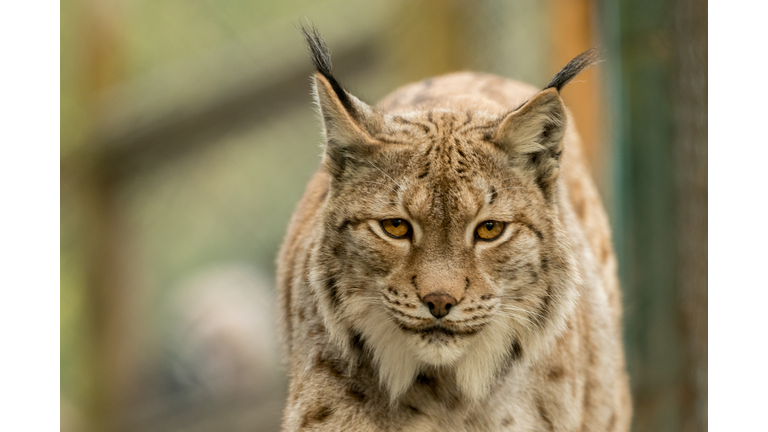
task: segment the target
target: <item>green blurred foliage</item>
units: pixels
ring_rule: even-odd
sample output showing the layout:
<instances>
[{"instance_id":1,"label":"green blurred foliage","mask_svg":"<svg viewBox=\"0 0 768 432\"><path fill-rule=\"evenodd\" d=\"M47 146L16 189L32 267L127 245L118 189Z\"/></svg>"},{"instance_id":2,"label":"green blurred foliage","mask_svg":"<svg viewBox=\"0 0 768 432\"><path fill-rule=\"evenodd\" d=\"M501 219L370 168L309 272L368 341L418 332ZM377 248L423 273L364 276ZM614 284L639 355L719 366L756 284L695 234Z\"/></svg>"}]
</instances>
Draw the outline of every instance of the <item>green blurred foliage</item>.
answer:
<instances>
[{"instance_id":1,"label":"green blurred foliage","mask_svg":"<svg viewBox=\"0 0 768 432\"><path fill-rule=\"evenodd\" d=\"M162 328L164 292L180 278L199 266L227 260L256 263L271 275L276 252L293 208L319 159L319 125L311 114L313 108L309 105L263 128L241 132L127 183L120 191L120 205L132 234L132 252L136 252L138 276L158 298L150 300L152 316L146 317L144 328ZM237 44L250 34L281 18L301 16L299 12L315 2L309 0L225 1L137 0L126 2L97 2L85 0L71 0L61 4L61 156L66 160L90 145L98 113L100 90L92 81L94 54L89 47L102 31L115 39L111 84L119 84L215 50L226 44ZM61 395L75 405L83 404L89 391L89 366L85 355L89 350L89 323L87 319L85 244L89 232L84 200L71 180L63 179L61 193L61 355Z\"/></svg>"},{"instance_id":2,"label":"green blurred foliage","mask_svg":"<svg viewBox=\"0 0 768 432\"><path fill-rule=\"evenodd\" d=\"M126 39L126 78L150 71L158 66L216 49L222 45L235 42L257 29L265 27L276 20L303 10L317 2L309 0L169 0L137 0L121 5L125 10L125 18L123 24L129 31L124 32Z\"/></svg>"}]
</instances>

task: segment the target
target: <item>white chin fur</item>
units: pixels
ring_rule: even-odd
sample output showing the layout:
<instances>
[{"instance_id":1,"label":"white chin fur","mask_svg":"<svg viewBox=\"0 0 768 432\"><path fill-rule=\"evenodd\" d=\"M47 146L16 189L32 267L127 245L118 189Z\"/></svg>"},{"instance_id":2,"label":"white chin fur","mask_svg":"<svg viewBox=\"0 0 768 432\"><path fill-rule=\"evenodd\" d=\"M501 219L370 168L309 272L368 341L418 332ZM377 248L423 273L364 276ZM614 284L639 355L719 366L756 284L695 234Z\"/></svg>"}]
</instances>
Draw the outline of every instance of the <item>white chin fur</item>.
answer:
<instances>
[{"instance_id":1,"label":"white chin fur","mask_svg":"<svg viewBox=\"0 0 768 432\"><path fill-rule=\"evenodd\" d=\"M390 399L393 403L410 388L419 372L426 367L443 366L453 367L459 388L465 396L475 401L480 401L487 395L506 356L512 340L512 331L508 326L495 322L474 336L453 340L448 344L437 341L429 342L419 336L405 332L394 323L385 311L373 311L369 309L366 314L358 314L359 329L372 352L379 369L380 383L389 390Z\"/></svg>"},{"instance_id":2,"label":"white chin fur","mask_svg":"<svg viewBox=\"0 0 768 432\"><path fill-rule=\"evenodd\" d=\"M408 335L408 345L409 351L413 352L416 358L423 364L433 366L449 366L454 364L461 359L470 343L471 338L466 338L450 340L448 343L444 342L445 337L440 337L423 339L417 335Z\"/></svg>"}]
</instances>

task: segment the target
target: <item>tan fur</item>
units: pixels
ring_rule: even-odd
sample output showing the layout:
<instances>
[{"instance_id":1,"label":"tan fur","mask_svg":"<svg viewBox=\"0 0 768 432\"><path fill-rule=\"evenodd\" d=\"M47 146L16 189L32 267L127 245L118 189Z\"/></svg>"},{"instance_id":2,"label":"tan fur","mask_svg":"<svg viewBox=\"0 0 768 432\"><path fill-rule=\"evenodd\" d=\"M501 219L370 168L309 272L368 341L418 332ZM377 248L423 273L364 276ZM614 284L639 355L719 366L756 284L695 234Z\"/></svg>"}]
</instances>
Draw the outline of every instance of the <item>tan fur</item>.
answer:
<instances>
[{"instance_id":1,"label":"tan fur","mask_svg":"<svg viewBox=\"0 0 768 432\"><path fill-rule=\"evenodd\" d=\"M310 182L292 218L277 264L283 346L291 380L282 430L415 431L628 431L631 412L620 332L620 295L607 218L582 159L581 145L572 121L554 87L540 92L530 86L491 75L460 72L408 85L388 96L375 109L352 97L345 107L323 75L316 74L316 95L324 123L327 142L323 164ZM445 318L435 319L420 299L433 292L445 293L459 301ZM476 241L473 236L476 225L487 220L505 221L508 227L497 241ZM383 232L379 220L399 217L412 223L411 239L392 239Z\"/></svg>"}]
</instances>

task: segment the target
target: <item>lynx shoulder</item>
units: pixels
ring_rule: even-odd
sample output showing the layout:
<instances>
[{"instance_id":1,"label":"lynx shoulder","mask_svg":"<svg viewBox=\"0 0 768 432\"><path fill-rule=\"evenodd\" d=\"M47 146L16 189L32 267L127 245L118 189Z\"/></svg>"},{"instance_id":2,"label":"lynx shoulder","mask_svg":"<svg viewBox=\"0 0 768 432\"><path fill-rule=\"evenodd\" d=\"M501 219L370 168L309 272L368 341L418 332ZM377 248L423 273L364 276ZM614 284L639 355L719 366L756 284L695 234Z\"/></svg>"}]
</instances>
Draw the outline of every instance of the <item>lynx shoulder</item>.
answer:
<instances>
[{"instance_id":1,"label":"lynx shoulder","mask_svg":"<svg viewBox=\"0 0 768 432\"><path fill-rule=\"evenodd\" d=\"M592 49L574 58L543 90L489 74L459 73L434 78L400 88L373 107L347 92L332 74L330 56L323 40L314 29L303 29L315 68L314 91L323 122L325 142L322 162L293 215L277 262L282 340L290 381L283 430L420 431L510 431L547 430L628 431L631 413L620 328L620 295L606 215L582 159L579 138L558 91L575 76L598 60Z\"/></svg>"}]
</instances>

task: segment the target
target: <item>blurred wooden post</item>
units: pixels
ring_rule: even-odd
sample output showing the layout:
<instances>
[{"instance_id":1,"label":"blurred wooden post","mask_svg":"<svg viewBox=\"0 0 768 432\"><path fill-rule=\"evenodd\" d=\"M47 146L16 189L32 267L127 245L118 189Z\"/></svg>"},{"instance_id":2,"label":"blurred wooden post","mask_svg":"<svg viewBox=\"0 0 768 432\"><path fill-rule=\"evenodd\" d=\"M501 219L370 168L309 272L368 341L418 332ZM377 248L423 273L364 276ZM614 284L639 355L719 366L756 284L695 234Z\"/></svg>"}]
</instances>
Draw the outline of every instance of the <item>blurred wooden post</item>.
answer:
<instances>
[{"instance_id":1,"label":"blurred wooden post","mask_svg":"<svg viewBox=\"0 0 768 432\"><path fill-rule=\"evenodd\" d=\"M707 86L708 82L707 61L707 0L676 0L673 13L674 73L673 78L675 118L675 153L677 232L677 275L679 318L682 337L683 370L681 400L683 431L688 432L706 431L708 427L708 350L708 296L708 256L708 216L707 107L708 103Z\"/></svg>"},{"instance_id":2,"label":"blurred wooden post","mask_svg":"<svg viewBox=\"0 0 768 432\"><path fill-rule=\"evenodd\" d=\"M605 131L607 124L603 111L602 96L602 77L599 65L586 70L562 90L562 96L566 104L571 111L584 145L585 154L593 172L593 179L603 182L603 165L609 161L604 156ZM592 13L595 8L592 0L551 0L549 6L552 35L552 51L549 75L553 76L566 64L577 55L593 46L597 43L593 30L595 24Z\"/></svg>"},{"instance_id":3,"label":"blurred wooden post","mask_svg":"<svg viewBox=\"0 0 768 432\"><path fill-rule=\"evenodd\" d=\"M135 366L134 356L129 348L132 337L126 314L131 304L125 268L125 230L120 218L116 183L103 167L99 149L86 148L77 162L75 179L84 215L82 230L85 255L87 294L85 307L88 332L87 338L89 350L85 360L90 374L87 429L93 431L117 431L121 423L120 416L130 393L129 389L133 383L131 372ZM85 65L83 73L84 87L92 118L98 118L98 99L102 91L121 80L119 32L116 27L115 3L95 0L86 0L83 4L84 15L83 38Z\"/></svg>"},{"instance_id":4,"label":"blurred wooden post","mask_svg":"<svg viewBox=\"0 0 768 432\"><path fill-rule=\"evenodd\" d=\"M119 357L121 334L119 322L120 309L121 281L117 275L119 268L115 218L116 214L115 203L112 187L106 183L98 173L98 168L89 164L82 167L82 176L77 179L80 201L83 205L85 236L83 243L86 250L86 290L87 294L85 307L88 332L87 336L89 351L85 359L89 373L89 379L87 427L91 431L113 430L117 427L116 414L118 410L118 389L121 379L117 378L120 374L116 369L116 357Z\"/></svg>"}]
</instances>

